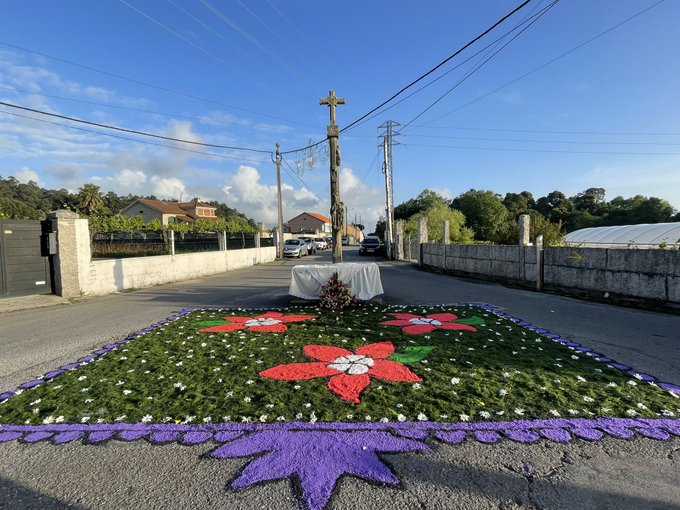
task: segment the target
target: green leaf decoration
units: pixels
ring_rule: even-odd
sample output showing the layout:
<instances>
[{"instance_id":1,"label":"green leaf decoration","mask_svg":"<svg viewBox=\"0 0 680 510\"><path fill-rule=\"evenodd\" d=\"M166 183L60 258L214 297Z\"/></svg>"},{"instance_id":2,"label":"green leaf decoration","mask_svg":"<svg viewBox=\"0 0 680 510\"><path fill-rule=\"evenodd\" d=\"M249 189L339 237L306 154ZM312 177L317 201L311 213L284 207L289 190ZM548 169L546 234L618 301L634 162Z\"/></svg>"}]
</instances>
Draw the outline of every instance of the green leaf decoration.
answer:
<instances>
[{"instance_id":1,"label":"green leaf decoration","mask_svg":"<svg viewBox=\"0 0 680 510\"><path fill-rule=\"evenodd\" d=\"M217 326L230 323L227 321L203 321L199 322L193 323L194 326L201 327L206 327Z\"/></svg>"},{"instance_id":2,"label":"green leaf decoration","mask_svg":"<svg viewBox=\"0 0 680 510\"><path fill-rule=\"evenodd\" d=\"M452 322L464 324L471 326L480 326L485 324L484 320L480 317L476 316L471 316L471 317L463 319L459 319Z\"/></svg>"},{"instance_id":3,"label":"green leaf decoration","mask_svg":"<svg viewBox=\"0 0 680 510\"><path fill-rule=\"evenodd\" d=\"M395 353L388 357L387 359L405 364L418 362L428 356L435 347L433 346L410 346L405 348L402 352Z\"/></svg>"}]
</instances>

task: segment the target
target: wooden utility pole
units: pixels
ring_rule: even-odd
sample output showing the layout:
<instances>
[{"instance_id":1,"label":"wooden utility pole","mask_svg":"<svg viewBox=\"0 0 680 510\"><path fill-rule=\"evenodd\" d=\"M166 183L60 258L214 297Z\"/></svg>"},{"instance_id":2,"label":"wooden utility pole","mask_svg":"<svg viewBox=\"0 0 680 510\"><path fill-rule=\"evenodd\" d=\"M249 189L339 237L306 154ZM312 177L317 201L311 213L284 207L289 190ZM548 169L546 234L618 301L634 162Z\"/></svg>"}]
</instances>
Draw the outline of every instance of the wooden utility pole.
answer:
<instances>
[{"instance_id":1,"label":"wooden utility pole","mask_svg":"<svg viewBox=\"0 0 680 510\"><path fill-rule=\"evenodd\" d=\"M283 239L283 227L282 204L281 177L280 171L281 163L280 145L276 142L276 157L275 161L276 165L277 187L278 213L277 236L277 256L282 259L284 258L283 249L284 240Z\"/></svg>"},{"instance_id":2,"label":"wooden utility pole","mask_svg":"<svg viewBox=\"0 0 680 510\"><path fill-rule=\"evenodd\" d=\"M327 98L320 99L319 105L328 105L330 109L330 123L327 129L327 137L329 141L330 149L330 182L331 204L332 236L333 240L332 263L338 263L342 262L342 234L344 214L343 213L344 206L340 199L340 190L338 168L340 165L340 152L338 143L339 133L339 129L335 122L335 109L337 105L345 104L345 99L336 97L334 90L330 90Z\"/></svg>"}]
</instances>

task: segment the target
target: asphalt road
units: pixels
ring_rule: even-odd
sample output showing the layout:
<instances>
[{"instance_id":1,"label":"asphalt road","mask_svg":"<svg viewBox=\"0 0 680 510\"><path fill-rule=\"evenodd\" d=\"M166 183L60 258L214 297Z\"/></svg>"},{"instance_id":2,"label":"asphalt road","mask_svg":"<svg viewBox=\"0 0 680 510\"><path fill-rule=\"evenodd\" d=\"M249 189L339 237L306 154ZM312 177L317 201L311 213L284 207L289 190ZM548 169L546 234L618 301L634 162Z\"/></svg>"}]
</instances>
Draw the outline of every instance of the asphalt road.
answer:
<instances>
[{"instance_id":1,"label":"asphalt road","mask_svg":"<svg viewBox=\"0 0 680 510\"><path fill-rule=\"evenodd\" d=\"M505 441L491 446L471 441L457 446L435 444L430 455L406 454L384 456L402 481L401 487L379 487L352 477L343 478L327 508L446 509L520 508L573 509L680 509L680 437L666 442L637 437L631 440L606 439L596 442L576 440L567 445L544 441L528 445ZM150 445L140 441L132 443L111 442L100 446L4 443L0 445L0 508L33 509L213 508L242 509L300 508L291 483L286 480L232 492L224 487L246 463L245 459L214 460L201 457L213 446ZM206 278L113 295L83 299L69 304L0 314L0 390L12 389L21 383L168 316L186 306L284 306L290 301L287 292L292 264L330 262L330 251L304 258L281 261ZM658 313L578 300L423 272L406 263L381 262L381 276L387 303L413 304L473 302L487 303L588 346L616 360L670 382L680 384L680 316ZM345 250L344 261L360 260L354 246Z\"/></svg>"}]
</instances>

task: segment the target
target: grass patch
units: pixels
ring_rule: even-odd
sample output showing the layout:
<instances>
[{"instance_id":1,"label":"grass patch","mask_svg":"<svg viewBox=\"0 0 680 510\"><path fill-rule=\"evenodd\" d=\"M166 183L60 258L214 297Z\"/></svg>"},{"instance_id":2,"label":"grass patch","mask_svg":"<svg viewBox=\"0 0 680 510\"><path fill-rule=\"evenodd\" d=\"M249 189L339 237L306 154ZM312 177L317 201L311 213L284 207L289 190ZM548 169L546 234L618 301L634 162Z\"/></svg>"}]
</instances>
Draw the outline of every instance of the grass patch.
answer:
<instances>
[{"instance_id":1,"label":"grass patch","mask_svg":"<svg viewBox=\"0 0 680 510\"><path fill-rule=\"evenodd\" d=\"M0 424L152 422L185 423L304 421L441 421L445 422L582 417L672 417L680 414L680 400L670 391L621 370L483 308L471 306L401 307L364 305L338 312L327 312L311 306L281 310L284 316L315 316L283 323L264 319L254 323L237 317L260 317L265 311L231 310L196 310L143 334L97 358L33 388L23 390L0 404ZM405 333L402 326L381 324L400 320L392 314L412 314L424 317L419 325L435 324L424 316L441 313L455 314L447 327L464 329L436 329L416 335ZM334 372L306 379L282 380L259 374L287 364L303 371L335 364ZM323 360L305 354L307 345L330 346L346 350L359 358ZM336 374L344 374L343 384L355 385L360 376L369 381L361 390L331 390L328 383ZM377 354L375 344L394 347ZM397 365L404 368L388 374L383 369ZM355 394L357 403L342 397L346 397ZM284 327L284 332L265 331ZM371 353L362 357L353 351Z\"/></svg>"}]
</instances>

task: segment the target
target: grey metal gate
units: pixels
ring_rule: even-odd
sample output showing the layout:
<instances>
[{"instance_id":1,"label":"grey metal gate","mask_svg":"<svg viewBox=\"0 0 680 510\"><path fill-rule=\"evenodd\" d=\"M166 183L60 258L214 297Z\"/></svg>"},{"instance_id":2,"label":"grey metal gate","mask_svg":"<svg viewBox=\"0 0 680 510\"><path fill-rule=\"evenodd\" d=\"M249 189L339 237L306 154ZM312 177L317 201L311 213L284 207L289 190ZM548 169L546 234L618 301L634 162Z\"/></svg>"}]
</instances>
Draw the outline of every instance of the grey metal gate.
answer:
<instances>
[{"instance_id":1,"label":"grey metal gate","mask_svg":"<svg viewBox=\"0 0 680 510\"><path fill-rule=\"evenodd\" d=\"M13 220L2 220L0 224L0 296L4 297L37 294L48 294L53 292L52 280L46 243L49 226L48 222Z\"/></svg>"}]
</instances>

